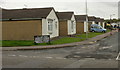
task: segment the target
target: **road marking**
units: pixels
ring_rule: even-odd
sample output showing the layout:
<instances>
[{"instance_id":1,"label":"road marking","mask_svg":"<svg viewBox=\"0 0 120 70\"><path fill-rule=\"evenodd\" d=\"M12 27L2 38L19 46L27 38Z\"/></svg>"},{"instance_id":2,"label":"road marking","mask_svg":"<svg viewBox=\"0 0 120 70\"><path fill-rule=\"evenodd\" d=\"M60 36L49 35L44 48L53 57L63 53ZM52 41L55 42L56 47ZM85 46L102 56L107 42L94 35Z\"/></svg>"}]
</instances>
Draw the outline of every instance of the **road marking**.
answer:
<instances>
[{"instance_id":1,"label":"road marking","mask_svg":"<svg viewBox=\"0 0 120 70\"><path fill-rule=\"evenodd\" d=\"M77 54L82 53L80 52L74 52Z\"/></svg>"},{"instance_id":2,"label":"road marking","mask_svg":"<svg viewBox=\"0 0 120 70\"><path fill-rule=\"evenodd\" d=\"M7 56L11 56L15 57L17 55L9 55Z\"/></svg>"},{"instance_id":3,"label":"road marking","mask_svg":"<svg viewBox=\"0 0 120 70\"><path fill-rule=\"evenodd\" d=\"M120 51L116 59L116 60L120 60L119 56L120 58Z\"/></svg>"},{"instance_id":4,"label":"road marking","mask_svg":"<svg viewBox=\"0 0 120 70\"><path fill-rule=\"evenodd\" d=\"M24 55L23 55L19 55L19 57L29 57Z\"/></svg>"},{"instance_id":5,"label":"road marking","mask_svg":"<svg viewBox=\"0 0 120 70\"><path fill-rule=\"evenodd\" d=\"M65 59L67 58L57 57L55 58L58 59Z\"/></svg>"},{"instance_id":6,"label":"road marking","mask_svg":"<svg viewBox=\"0 0 120 70\"><path fill-rule=\"evenodd\" d=\"M44 58L52 59L54 57L46 57Z\"/></svg>"}]
</instances>

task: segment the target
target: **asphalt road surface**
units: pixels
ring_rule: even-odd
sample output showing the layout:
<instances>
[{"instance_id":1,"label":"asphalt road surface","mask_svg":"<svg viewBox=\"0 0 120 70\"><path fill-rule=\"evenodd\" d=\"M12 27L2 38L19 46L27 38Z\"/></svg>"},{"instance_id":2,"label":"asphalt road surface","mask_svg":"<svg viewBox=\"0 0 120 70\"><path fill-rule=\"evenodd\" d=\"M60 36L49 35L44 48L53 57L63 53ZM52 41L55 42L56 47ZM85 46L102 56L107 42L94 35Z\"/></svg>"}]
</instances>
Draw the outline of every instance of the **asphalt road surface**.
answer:
<instances>
[{"instance_id":1,"label":"asphalt road surface","mask_svg":"<svg viewBox=\"0 0 120 70\"><path fill-rule=\"evenodd\" d=\"M2 57L3 68L118 68L118 60L116 60L119 51L118 50L118 33L117 33L113 35L96 42L91 42L91 44L84 45L80 45L72 47L61 48L55 49L35 50L27 50L21 51L23 50L15 51L3 51L2 54L3 54Z\"/></svg>"}]
</instances>

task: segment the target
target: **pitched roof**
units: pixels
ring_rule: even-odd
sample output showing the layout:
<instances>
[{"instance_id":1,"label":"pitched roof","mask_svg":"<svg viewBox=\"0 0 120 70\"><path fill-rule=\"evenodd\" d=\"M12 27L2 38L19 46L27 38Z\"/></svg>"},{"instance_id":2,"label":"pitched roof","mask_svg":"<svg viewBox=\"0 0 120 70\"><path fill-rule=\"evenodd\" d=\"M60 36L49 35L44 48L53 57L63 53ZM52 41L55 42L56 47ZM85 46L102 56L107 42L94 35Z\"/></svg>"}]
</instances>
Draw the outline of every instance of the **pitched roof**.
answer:
<instances>
[{"instance_id":1,"label":"pitched roof","mask_svg":"<svg viewBox=\"0 0 120 70\"><path fill-rule=\"evenodd\" d=\"M98 17L96 17L95 20L95 22L101 22L101 19Z\"/></svg>"},{"instance_id":2,"label":"pitched roof","mask_svg":"<svg viewBox=\"0 0 120 70\"><path fill-rule=\"evenodd\" d=\"M103 21L104 23L104 18L100 18L102 23Z\"/></svg>"},{"instance_id":3,"label":"pitched roof","mask_svg":"<svg viewBox=\"0 0 120 70\"><path fill-rule=\"evenodd\" d=\"M89 21L95 21L96 17L92 16L88 16Z\"/></svg>"},{"instance_id":4,"label":"pitched roof","mask_svg":"<svg viewBox=\"0 0 120 70\"><path fill-rule=\"evenodd\" d=\"M75 15L75 18L77 22L82 22L86 21L86 16L88 15Z\"/></svg>"},{"instance_id":5,"label":"pitched roof","mask_svg":"<svg viewBox=\"0 0 120 70\"><path fill-rule=\"evenodd\" d=\"M71 20L72 16L74 13L75 12L56 12L57 15L59 20Z\"/></svg>"},{"instance_id":6,"label":"pitched roof","mask_svg":"<svg viewBox=\"0 0 120 70\"><path fill-rule=\"evenodd\" d=\"M18 9L6 10L2 10L2 18L5 19L18 19L31 18L35 18L33 19L38 18L46 18L53 8L51 7L49 8L32 8L22 9Z\"/></svg>"}]
</instances>

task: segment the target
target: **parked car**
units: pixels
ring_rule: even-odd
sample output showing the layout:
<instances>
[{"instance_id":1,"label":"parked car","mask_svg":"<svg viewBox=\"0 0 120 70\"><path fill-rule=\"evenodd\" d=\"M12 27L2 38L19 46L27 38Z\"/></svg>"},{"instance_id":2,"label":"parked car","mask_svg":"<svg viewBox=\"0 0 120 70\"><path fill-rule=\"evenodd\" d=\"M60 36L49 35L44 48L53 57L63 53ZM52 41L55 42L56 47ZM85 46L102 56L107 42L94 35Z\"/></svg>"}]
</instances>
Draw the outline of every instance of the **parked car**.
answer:
<instances>
[{"instance_id":1,"label":"parked car","mask_svg":"<svg viewBox=\"0 0 120 70\"><path fill-rule=\"evenodd\" d=\"M105 33L107 29L106 29L101 26L97 24L92 24L90 30L92 32L104 32Z\"/></svg>"}]
</instances>

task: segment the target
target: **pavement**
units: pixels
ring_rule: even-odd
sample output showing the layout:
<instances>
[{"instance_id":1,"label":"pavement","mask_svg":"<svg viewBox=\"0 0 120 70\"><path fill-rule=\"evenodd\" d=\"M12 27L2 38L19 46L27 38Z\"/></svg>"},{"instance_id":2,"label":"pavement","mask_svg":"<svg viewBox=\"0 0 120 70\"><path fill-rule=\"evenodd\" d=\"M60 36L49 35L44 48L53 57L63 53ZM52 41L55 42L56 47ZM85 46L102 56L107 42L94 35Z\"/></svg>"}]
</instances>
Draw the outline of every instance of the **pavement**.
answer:
<instances>
[{"instance_id":1,"label":"pavement","mask_svg":"<svg viewBox=\"0 0 120 70\"><path fill-rule=\"evenodd\" d=\"M107 37L110 36L110 35L115 33L119 31L117 30L113 30L113 31L105 33L101 35L95 36L97 37L90 38L84 41L72 43L62 44L58 45L54 45L40 46L29 46L15 47L2 47L2 51L9 51L22 50L34 50L47 49L60 48L66 47L70 47L74 46L81 45L91 44L102 39Z\"/></svg>"}]
</instances>

